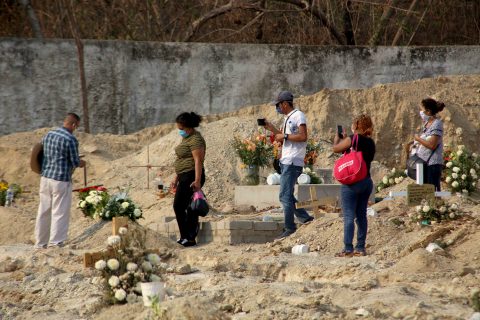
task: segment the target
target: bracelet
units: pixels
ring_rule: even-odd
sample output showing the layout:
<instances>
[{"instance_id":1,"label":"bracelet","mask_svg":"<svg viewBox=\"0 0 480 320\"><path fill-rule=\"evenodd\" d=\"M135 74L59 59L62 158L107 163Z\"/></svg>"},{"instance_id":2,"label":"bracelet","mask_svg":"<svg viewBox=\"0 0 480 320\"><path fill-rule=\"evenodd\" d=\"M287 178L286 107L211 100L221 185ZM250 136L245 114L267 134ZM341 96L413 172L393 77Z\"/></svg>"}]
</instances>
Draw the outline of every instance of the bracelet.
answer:
<instances>
[{"instance_id":1,"label":"bracelet","mask_svg":"<svg viewBox=\"0 0 480 320\"><path fill-rule=\"evenodd\" d=\"M288 139L289 134L285 134L284 136L284 140L287 141Z\"/></svg>"}]
</instances>

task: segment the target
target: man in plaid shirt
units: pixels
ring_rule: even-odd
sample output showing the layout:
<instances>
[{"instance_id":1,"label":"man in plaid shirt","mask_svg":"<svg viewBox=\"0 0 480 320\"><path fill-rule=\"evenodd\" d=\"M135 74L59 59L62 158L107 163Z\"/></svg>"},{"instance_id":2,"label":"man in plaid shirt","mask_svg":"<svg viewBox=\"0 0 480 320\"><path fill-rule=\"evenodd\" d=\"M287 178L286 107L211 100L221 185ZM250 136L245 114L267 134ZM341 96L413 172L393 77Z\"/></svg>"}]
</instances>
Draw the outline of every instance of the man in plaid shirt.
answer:
<instances>
[{"instance_id":1,"label":"man in plaid shirt","mask_svg":"<svg viewBox=\"0 0 480 320\"><path fill-rule=\"evenodd\" d=\"M73 133L80 123L80 117L74 113L68 113L63 122L63 127L50 131L42 138L43 152L43 160L39 196L40 194L40 201L35 228L36 248L58 247L62 247L67 238L72 198L72 173L76 167L84 167L85 162L79 158L78 149L78 142Z\"/></svg>"}]
</instances>

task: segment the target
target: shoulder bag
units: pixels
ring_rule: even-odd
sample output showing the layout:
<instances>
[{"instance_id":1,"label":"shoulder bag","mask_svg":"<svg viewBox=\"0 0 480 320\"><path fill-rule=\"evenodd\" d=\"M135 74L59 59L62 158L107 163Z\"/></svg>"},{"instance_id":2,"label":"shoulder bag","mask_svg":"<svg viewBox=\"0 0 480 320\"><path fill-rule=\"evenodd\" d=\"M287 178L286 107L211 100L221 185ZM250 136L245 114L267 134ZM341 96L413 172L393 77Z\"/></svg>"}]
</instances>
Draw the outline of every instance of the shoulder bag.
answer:
<instances>
[{"instance_id":1,"label":"shoulder bag","mask_svg":"<svg viewBox=\"0 0 480 320\"><path fill-rule=\"evenodd\" d=\"M339 159L335 161L333 174L336 180L345 185L350 185L362 180L366 178L368 173L366 164L363 158L363 155L361 151L358 151L358 134L355 134L352 140L352 146L349 153L344 152L343 156Z\"/></svg>"},{"instance_id":2,"label":"shoulder bag","mask_svg":"<svg viewBox=\"0 0 480 320\"><path fill-rule=\"evenodd\" d=\"M407 160L407 175L412 179L416 180L416 175L417 171L416 170L416 164L424 164L422 165L428 164L429 161L437 149L440 144L440 142L439 142L428 158L427 161L425 161L419 157L416 153L410 156Z\"/></svg>"}]
</instances>

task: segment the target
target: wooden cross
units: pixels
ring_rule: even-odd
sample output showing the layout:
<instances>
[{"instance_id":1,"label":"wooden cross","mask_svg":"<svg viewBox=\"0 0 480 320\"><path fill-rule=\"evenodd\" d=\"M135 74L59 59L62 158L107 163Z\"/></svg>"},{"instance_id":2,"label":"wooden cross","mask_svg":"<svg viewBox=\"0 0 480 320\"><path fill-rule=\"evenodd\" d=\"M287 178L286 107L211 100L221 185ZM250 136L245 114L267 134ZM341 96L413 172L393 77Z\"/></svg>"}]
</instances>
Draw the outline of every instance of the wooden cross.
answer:
<instances>
[{"instance_id":1,"label":"wooden cross","mask_svg":"<svg viewBox=\"0 0 480 320\"><path fill-rule=\"evenodd\" d=\"M127 166L127 168L145 167L147 170L147 189L149 189L150 178L150 170L155 167L163 167L159 165L152 165L150 164L149 153L149 145L147 145L147 164L145 165L135 165Z\"/></svg>"},{"instance_id":2,"label":"wooden cross","mask_svg":"<svg viewBox=\"0 0 480 320\"><path fill-rule=\"evenodd\" d=\"M389 196L383 200L391 200L396 197L407 197L407 205L412 206L420 204L422 199L438 197L446 198L451 196L451 193L447 191L436 191L433 185L424 184L423 177L424 169L423 164L416 163L416 184L412 184L407 187L407 191L389 191Z\"/></svg>"},{"instance_id":3,"label":"wooden cross","mask_svg":"<svg viewBox=\"0 0 480 320\"><path fill-rule=\"evenodd\" d=\"M336 207L337 199L333 197L324 197L320 199L317 198L316 189L314 186L310 186L309 190L311 199L307 201L297 202L296 204L296 208L298 209L302 208L306 209L313 208L314 214L314 218L318 218L320 217L319 206L323 206L328 205L334 202L336 210Z\"/></svg>"}]
</instances>

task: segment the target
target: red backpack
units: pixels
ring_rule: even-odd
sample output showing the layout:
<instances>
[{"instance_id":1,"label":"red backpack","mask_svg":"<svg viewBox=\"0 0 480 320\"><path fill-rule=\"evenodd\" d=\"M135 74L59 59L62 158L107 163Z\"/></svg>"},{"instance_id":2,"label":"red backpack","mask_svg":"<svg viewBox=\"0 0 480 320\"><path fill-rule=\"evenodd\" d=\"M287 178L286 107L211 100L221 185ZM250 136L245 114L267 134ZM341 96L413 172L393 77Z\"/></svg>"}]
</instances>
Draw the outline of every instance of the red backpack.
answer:
<instances>
[{"instance_id":1,"label":"red backpack","mask_svg":"<svg viewBox=\"0 0 480 320\"><path fill-rule=\"evenodd\" d=\"M358 136L359 135L355 134L352 140L352 146L349 153L344 152L341 158L335 161L333 173L335 179L341 183L346 185L350 185L362 180L366 178L367 174L367 167L365 162L361 151L357 151L358 147Z\"/></svg>"}]
</instances>

